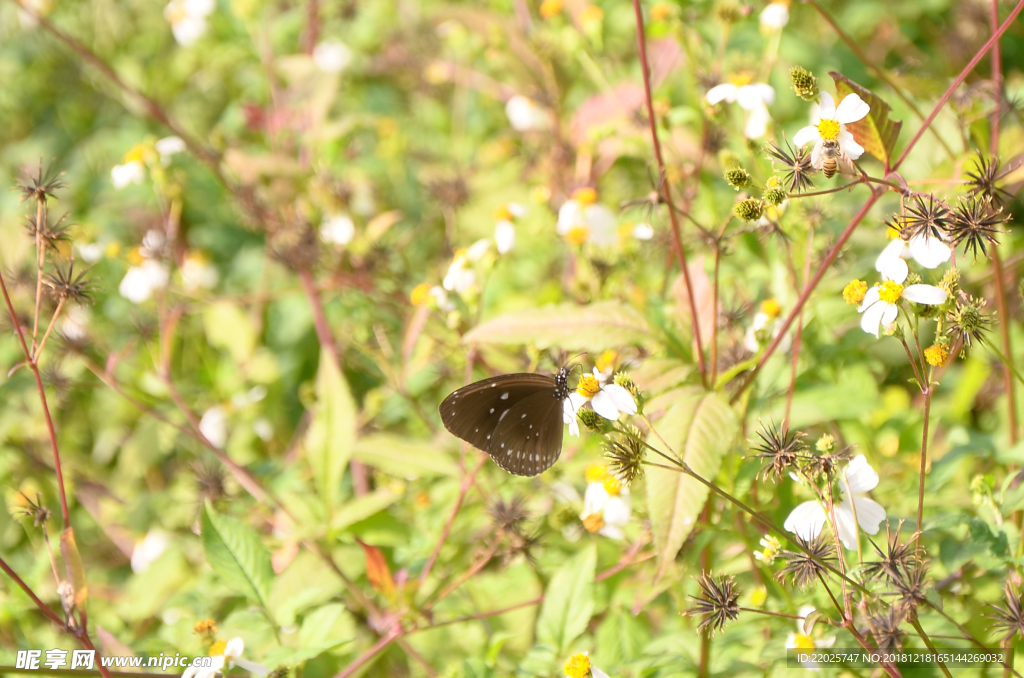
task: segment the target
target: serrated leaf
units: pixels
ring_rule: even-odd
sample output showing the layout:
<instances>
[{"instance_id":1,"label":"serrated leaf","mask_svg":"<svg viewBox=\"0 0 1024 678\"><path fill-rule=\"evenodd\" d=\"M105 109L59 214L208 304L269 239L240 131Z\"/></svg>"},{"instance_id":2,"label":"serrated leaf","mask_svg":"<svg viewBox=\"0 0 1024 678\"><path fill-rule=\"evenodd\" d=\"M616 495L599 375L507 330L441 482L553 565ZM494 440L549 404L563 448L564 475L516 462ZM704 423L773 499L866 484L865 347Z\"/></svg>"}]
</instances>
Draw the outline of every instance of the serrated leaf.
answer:
<instances>
[{"instance_id":1,"label":"serrated leaf","mask_svg":"<svg viewBox=\"0 0 1024 678\"><path fill-rule=\"evenodd\" d=\"M257 533L248 526L233 518L216 513L210 503L206 502L202 517L202 539L208 562L221 579L228 585L257 601L266 609L271 585L274 577L270 555L264 547Z\"/></svg>"},{"instance_id":2,"label":"serrated leaf","mask_svg":"<svg viewBox=\"0 0 1024 678\"><path fill-rule=\"evenodd\" d=\"M584 306L566 304L511 312L480 324L463 337L463 343L533 344L540 349L558 347L567 350L580 350L596 352L631 344L640 344L649 339L650 329L645 319L634 309L614 301L607 301Z\"/></svg>"},{"instance_id":3,"label":"serrated leaf","mask_svg":"<svg viewBox=\"0 0 1024 678\"><path fill-rule=\"evenodd\" d=\"M837 94L837 105L846 96L852 93L858 94L870 107L869 113L860 121L845 124L847 130L851 132L855 140L868 152L884 163L888 167L896 141L902 126L902 121L892 120L889 116L892 109L887 103L869 90L854 82L838 72L830 71L830 75L835 82Z\"/></svg>"},{"instance_id":4,"label":"serrated leaf","mask_svg":"<svg viewBox=\"0 0 1024 678\"><path fill-rule=\"evenodd\" d=\"M596 546L590 545L564 564L555 574L548 585L537 623L537 639L540 644L557 649L559 655L565 654L572 642L586 630L594 609L594 597L593 584L596 572Z\"/></svg>"},{"instance_id":5,"label":"serrated leaf","mask_svg":"<svg viewBox=\"0 0 1024 678\"><path fill-rule=\"evenodd\" d=\"M305 440L306 455L313 472L315 484L326 509L328 520L338 503L343 475L352 455L357 429L356 406L336 359L322 351L316 385L317 404L314 417Z\"/></svg>"},{"instance_id":6,"label":"serrated leaf","mask_svg":"<svg viewBox=\"0 0 1024 678\"><path fill-rule=\"evenodd\" d=\"M722 458L730 449L738 429L737 417L727 401L717 394L700 391L680 390L676 400L655 424L659 433L697 474L712 481L718 473ZM681 473L652 466L646 474L647 495L654 540L658 555L658 577L662 574L669 563L673 561L692 529L694 523L706 500L709 490L699 482ZM665 445L653 434L647 439L650 445L661 448Z\"/></svg>"}]
</instances>

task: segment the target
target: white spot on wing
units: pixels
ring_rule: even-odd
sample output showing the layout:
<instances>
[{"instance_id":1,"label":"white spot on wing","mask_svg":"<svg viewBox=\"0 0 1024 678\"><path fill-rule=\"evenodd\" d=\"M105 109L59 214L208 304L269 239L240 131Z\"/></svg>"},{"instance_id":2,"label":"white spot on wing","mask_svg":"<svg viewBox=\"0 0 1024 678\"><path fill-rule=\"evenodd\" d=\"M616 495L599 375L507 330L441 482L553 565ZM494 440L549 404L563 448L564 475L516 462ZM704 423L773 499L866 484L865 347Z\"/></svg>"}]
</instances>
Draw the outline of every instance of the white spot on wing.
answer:
<instances>
[{"instance_id":1,"label":"white spot on wing","mask_svg":"<svg viewBox=\"0 0 1024 678\"><path fill-rule=\"evenodd\" d=\"M509 394L507 391L500 396L501 401L502 400L507 400L509 396Z\"/></svg>"}]
</instances>

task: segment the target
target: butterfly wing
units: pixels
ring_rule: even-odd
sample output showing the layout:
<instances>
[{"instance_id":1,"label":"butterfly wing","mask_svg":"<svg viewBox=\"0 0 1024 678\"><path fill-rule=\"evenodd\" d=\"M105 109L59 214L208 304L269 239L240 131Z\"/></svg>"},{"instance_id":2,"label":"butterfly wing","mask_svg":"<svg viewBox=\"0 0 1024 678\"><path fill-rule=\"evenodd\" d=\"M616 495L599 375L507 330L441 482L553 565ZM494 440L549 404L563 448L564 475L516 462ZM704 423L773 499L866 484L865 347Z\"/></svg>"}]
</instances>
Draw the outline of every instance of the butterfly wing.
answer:
<instances>
[{"instance_id":1,"label":"butterfly wing","mask_svg":"<svg viewBox=\"0 0 1024 678\"><path fill-rule=\"evenodd\" d=\"M488 453L499 466L514 474L524 476L536 476L550 468L560 456L563 437L563 404L561 399L556 398L553 390L547 390L530 396L514 405L499 422L493 433Z\"/></svg>"},{"instance_id":2,"label":"butterfly wing","mask_svg":"<svg viewBox=\"0 0 1024 678\"><path fill-rule=\"evenodd\" d=\"M454 391L440 404L439 411L445 428L454 435L485 452L489 451L493 435L503 417L509 417L512 407L535 395L543 394L553 402L556 384L555 377L529 373L496 376L479 381ZM561 403L558 403L559 422L561 422Z\"/></svg>"}]
</instances>

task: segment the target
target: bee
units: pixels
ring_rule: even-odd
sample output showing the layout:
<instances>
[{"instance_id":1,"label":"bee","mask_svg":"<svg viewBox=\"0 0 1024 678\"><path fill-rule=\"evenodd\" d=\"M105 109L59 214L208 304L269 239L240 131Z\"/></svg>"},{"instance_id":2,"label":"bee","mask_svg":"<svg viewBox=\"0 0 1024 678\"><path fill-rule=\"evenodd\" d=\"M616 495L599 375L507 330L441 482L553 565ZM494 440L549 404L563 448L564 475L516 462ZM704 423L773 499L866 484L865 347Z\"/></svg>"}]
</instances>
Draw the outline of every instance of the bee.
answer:
<instances>
[{"instance_id":1,"label":"bee","mask_svg":"<svg viewBox=\"0 0 1024 678\"><path fill-rule=\"evenodd\" d=\"M827 139L822 140L822 170L826 178L831 178L837 172L840 157L842 153L838 141Z\"/></svg>"}]
</instances>

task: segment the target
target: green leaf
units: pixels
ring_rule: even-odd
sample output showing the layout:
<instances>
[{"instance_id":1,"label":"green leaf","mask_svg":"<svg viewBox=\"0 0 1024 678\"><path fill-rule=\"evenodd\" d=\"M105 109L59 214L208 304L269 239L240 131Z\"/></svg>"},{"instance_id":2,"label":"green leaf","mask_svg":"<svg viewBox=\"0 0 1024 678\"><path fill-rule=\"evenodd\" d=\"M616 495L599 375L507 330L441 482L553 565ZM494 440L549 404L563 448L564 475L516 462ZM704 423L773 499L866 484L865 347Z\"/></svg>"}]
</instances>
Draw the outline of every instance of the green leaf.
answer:
<instances>
[{"instance_id":1,"label":"green leaf","mask_svg":"<svg viewBox=\"0 0 1024 678\"><path fill-rule=\"evenodd\" d=\"M650 328L645 319L634 309L614 301L606 301L583 306L568 304L510 312L480 324L463 337L463 343L531 344L542 350L555 346L567 350L581 350L597 352L626 345L644 343L650 339Z\"/></svg>"},{"instance_id":2,"label":"green leaf","mask_svg":"<svg viewBox=\"0 0 1024 678\"><path fill-rule=\"evenodd\" d=\"M407 439L393 434L375 434L359 439L355 444L353 457L394 476L405 479L413 479L421 477L440 476L459 477L458 465L434 443Z\"/></svg>"},{"instance_id":3,"label":"green leaf","mask_svg":"<svg viewBox=\"0 0 1024 678\"><path fill-rule=\"evenodd\" d=\"M314 475L314 481L329 518L338 502L342 478L351 457L357 432L356 406L336 359L325 352L321 352L316 388L317 402L314 417L305 440L306 455Z\"/></svg>"},{"instance_id":4,"label":"green leaf","mask_svg":"<svg viewBox=\"0 0 1024 678\"><path fill-rule=\"evenodd\" d=\"M355 498L345 504L332 518L330 526L333 531L338 532L379 512L390 506L400 499L402 495L398 494L385 487L363 496Z\"/></svg>"},{"instance_id":5,"label":"green leaf","mask_svg":"<svg viewBox=\"0 0 1024 678\"><path fill-rule=\"evenodd\" d=\"M203 324L205 333L210 344L218 348L227 350L237 362L243 362L253 355L257 341L257 337L247 314L238 306L225 302L217 302L208 306L203 313Z\"/></svg>"},{"instance_id":6,"label":"green leaf","mask_svg":"<svg viewBox=\"0 0 1024 678\"><path fill-rule=\"evenodd\" d=\"M855 140L868 152L888 166L897 139L903 122L890 119L891 107L874 93L835 71L829 71L835 83L837 94L837 106L847 94L855 93L870 106L870 111L862 120L852 123L846 123L847 130L851 132Z\"/></svg>"},{"instance_id":7,"label":"green leaf","mask_svg":"<svg viewBox=\"0 0 1024 678\"><path fill-rule=\"evenodd\" d=\"M728 452L738 431L737 417L727 401L717 394L700 391L681 390L675 401L655 425L659 433L697 474L712 481L718 473L723 456ZM709 490L696 480L681 473L651 466L646 475L647 496L654 540L658 553L658 577L674 559L691 531L694 523L704 504ZM647 439L650 445L662 449L665 445L653 434Z\"/></svg>"},{"instance_id":8,"label":"green leaf","mask_svg":"<svg viewBox=\"0 0 1024 678\"><path fill-rule=\"evenodd\" d=\"M537 638L539 643L557 649L559 654L564 654L574 640L586 630L594 609L594 597L593 584L596 572L596 547L593 543L560 567L549 583L537 623Z\"/></svg>"},{"instance_id":9,"label":"green leaf","mask_svg":"<svg viewBox=\"0 0 1024 678\"><path fill-rule=\"evenodd\" d=\"M256 532L243 523L233 518L216 513L210 503L206 502L202 518L202 539L208 561L213 569L226 584L254 599L266 609L270 589L274 576L270 557Z\"/></svg>"}]
</instances>

